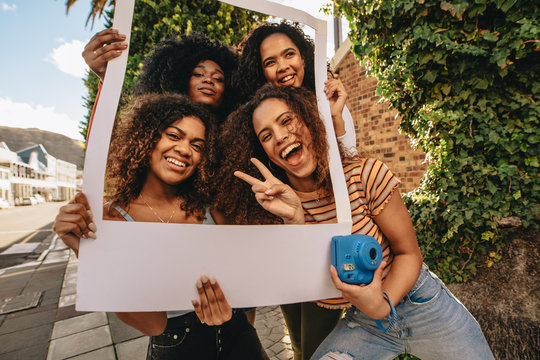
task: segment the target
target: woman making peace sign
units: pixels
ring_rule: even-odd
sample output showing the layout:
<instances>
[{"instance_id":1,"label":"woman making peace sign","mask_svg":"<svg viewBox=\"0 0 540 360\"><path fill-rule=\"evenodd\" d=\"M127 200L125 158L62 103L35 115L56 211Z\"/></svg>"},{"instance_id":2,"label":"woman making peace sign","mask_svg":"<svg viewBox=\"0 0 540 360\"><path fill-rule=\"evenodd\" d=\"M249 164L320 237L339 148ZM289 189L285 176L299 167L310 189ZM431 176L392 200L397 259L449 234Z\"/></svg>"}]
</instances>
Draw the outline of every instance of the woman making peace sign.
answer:
<instances>
[{"instance_id":1,"label":"woman making peace sign","mask_svg":"<svg viewBox=\"0 0 540 360\"><path fill-rule=\"evenodd\" d=\"M382 162L368 158L344 159L343 167L349 195L353 224L352 233L373 236L383 247L383 261L375 272L373 281L367 286L352 285L341 282L333 266L330 274L336 288L341 291L345 301L350 303L346 315L313 355L312 359L393 359L401 353L409 353L424 359L494 359L477 321L451 293L441 281L422 264L422 258L408 212L398 190L399 182ZM325 132L318 114L315 99L305 89L262 87L251 101L238 110L236 121L250 126L237 128L244 156L238 161L244 166L234 174L252 186L251 190L244 185L244 191L254 191L256 201L263 207L288 223L327 223L336 221L335 202L333 195L324 184L329 184L328 155ZM252 160L265 180L257 180L250 168L249 158L255 156L263 161ZM376 325L374 319L379 319L385 327L384 332ZM266 162L278 168L272 172L264 166ZM235 153L232 142L225 152Z\"/></svg>"}]
</instances>

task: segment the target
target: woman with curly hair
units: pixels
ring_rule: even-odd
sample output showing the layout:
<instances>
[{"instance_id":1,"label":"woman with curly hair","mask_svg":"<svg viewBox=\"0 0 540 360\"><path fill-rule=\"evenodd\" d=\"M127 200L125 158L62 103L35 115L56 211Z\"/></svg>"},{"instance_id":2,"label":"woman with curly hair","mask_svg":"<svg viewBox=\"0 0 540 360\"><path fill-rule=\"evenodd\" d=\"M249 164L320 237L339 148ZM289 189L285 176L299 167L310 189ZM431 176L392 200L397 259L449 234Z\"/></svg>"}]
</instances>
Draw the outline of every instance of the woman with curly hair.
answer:
<instances>
[{"instance_id":1,"label":"woman with curly hair","mask_svg":"<svg viewBox=\"0 0 540 360\"><path fill-rule=\"evenodd\" d=\"M294 163L299 154L309 154L316 165L310 177L321 198L332 193L327 153L328 149L324 124L320 121L314 93L304 88L279 87L268 84L262 87L250 101L233 112L221 127L219 139L223 162L216 176L220 181L221 186L215 199L214 206L228 218L233 219L236 224L261 224L290 222L294 220L272 213L261 207L246 184L232 174L235 169L254 177L258 176L257 169L252 166L250 159L255 157L270 168L280 183L293 183L296 179L288 176L287 171L267 155L253 128L253 114L263 100L270 98L276 98L286 103L289 109L278 121L295 132L298 128L294 125L296 114L301 114L307 132L321 135L311 140L309 152L293 144L288 148L279 150L283 152L290 152L288 159ZM332 330L342 316L343 311L340 302L327 301L318 303L310 302L280 305L288 329L295 360L309 359L317 347Z\"/></svg>"},{"instance_id":2,"label":"woman with curly hair","mask_svg":"<svg viewBox=\"0 0 540 360\"><path fill-rule=\"evenodd\" d=\"M237 68L238 56L233 49L217 40L212 40L202 33L193 32L189 35L175 35L156 44L143 63L142 73L139 77L134 87L134 94L171 92L189 95L193 101L209 105L216 114L219 120L224 119L234 106L231 89L232 73ZM108 61L121 55L128 45L123 42L126 38L115 29L106 29L95 34L85 47L82 55L89 68L103 81Z\"/></svg>"},{"instance_id":3,"label":"woman with curly hair","mask_svg":"<svg viewBox=\"0 0 540 360\"><path fill-rule=\"evenodd\" d=\"M214 223L211 215L204 205L209 201L199 187L199 167L204 157L205 145L213 130L214 117L205 105L192 102L188 97L179 94L165 93L140 95L119 118L116 134L112 141L106 180L112 185L108 203L104 205L104 220L174 223ZM158 312L120 312L116 315L124 322L151 337L148 352L148 359L171 359L186 358L209 359L268 359L264 351L254 328L248 321L244 312L232 310L215 278L202 275L196 284L201 302L193 300L194 311ZM61 208L55 222L54 229L64 242L77 253L81 236L95 238L95 229L87 199L83 194L78 194L74 201Z\"/></svg>"},{"instance_id":4,"label":"woman with curly hair","mask_svg":"<svg viewBox=\"0 0 540 360\"><path fill-rule=\"evenodd\" d=\"M342 160L352 215L352 234L363 234L375 238L382 247L382 263L374 272L373 280L367 285L353 285L341 281L335 268L331 267L330 276L336 288L342 292L343 298L316 301L320 306L335 305L348 308L346 315L332 332L317 349L318 344L324 339L323 332L306 343L313 332L313 319L306 318L304 311L311 311L307 303L302 304L301 339L303 359L325 360L338 359L393 359L402 353L409 353L424 359L494 359L478 323L467 310L422 262L422 258L410 217L399 192L399 181L382 162L365 156ZM325 185L329 183L327 159L326 136L316 109L315 99L299 89L262 88L251 101L238 111L239 120L251 124L251 132L239 134L245 140L240 144L244 152L244 169L248 168L248 156L257 156L261 161L252 158L253 163L263 176L264 181L239 171L234 174L251 186L244 186L244 191L255 193L255 199L265 209L282 218L284 222L300 224L335 223L337 216L334 196ZM280 171L271 171L262 164L268 162Z\"/></svg>"},{"instance_id":5,"label":"woman with curly hair","mask_svg":"<svg viewBox=\"0 0 540 360\"><path fill-rule=\"evenodd\" d=\"M240 100L250 99L260 87L267 83L277 86L305 87L315 93L314 50L314 43L303 31L298 24L292 24L284 21L280 23L266 23L253 30L244 42L237 72L233 76L234 86L238 93ZM333 78L333 74L329 72L332 78L326 81L324 90L329 99L334 129L338 140L344 149L352 154L356 154L356 136L352 117L345 105L347 94L341 81Z\"/></svg>"}]
</instances>

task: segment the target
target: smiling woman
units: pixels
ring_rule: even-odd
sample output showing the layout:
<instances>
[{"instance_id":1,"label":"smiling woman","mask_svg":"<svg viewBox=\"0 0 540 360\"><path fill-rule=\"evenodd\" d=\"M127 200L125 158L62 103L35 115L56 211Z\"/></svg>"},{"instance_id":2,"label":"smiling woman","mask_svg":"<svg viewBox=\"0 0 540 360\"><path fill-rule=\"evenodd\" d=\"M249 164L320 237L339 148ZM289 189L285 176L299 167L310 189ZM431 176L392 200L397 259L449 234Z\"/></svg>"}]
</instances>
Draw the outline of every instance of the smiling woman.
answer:
<instances>
[{"instance_id":1,"label":"smiling woman","mask_svg":"<svg viewBox=\"0 0 540 360\"><path fill-rule=\"evenodd\" d=\"M280 23L263 23L251 33L245 41L239 63L238 69L235 73L233 81L238 91L239 98L244 102L252 97L258 89L267 83L277 86L305 87L315 93L314 49L314 43L303 31L300 25L284 21ZM325 82L324 91L329 101L335 134L342 147L352 155L357 154L356 143L356 135L352 117L345 105L348 96L341 81L332 77Z\"/></svg>"},{"instance_id":2,"label":"smiling woman","mask_svg":"<svg viewBox=\"0 0 540 360\"><path fill-rule=\"evenodd\" d=\"M103 212L103 220L195 224L215 224L212 216L205 206L208 202L207 193L201 189L198 170L204 157L205 143L212 133L214 117L208 106L194 102L185 95L165 93L143 95L136 97L119 118L110 148L107 177L109 185ZM126 312L117 312L118 317L124 322L151 337L148 352L148 359L175 359L179 358L216 359L243 359L268 360L255 330L248 320L244 311L231 308L215 278L202 275L196 283L200 301L192 300L194 311ZM89 206L84 194L78 194L70 204L62 207L53 228L68 246L77 251L80 237L95 237L96 226L89 214Z\"/></svg>"},{"instance_id":3,"label":"smiling woman","mask_svg":"<svg viewBox=\"0 0 540 360\"><path fill-rule=\"evenodd\" d=\"M260 45L260 53L263 72L267 81L276 86L290 86L299 87L303 85L305 63L299 49L289 37L282 33L274 33L263 40Z\"/></svg>"},{"instance_id":4,"label":"smiling woman","mask_svg":"<svg viewBox=\"0 0 540 360\"><path fill-rule=\"evenodd\" d=\"M204 195L198 193L194 184L197 180L197 167L201 160L201 153L213 118L204 106L193 103L181 95L169 94L149 94L138 98L119 119L111 144L108 162L107 182L114 185L107 190L109 205L104 213L111 220L123 219L118 210L119 206L136 221L147 221L154 222L169 218L169 222L197 222L204 217ZM173 213L179 203L181 211Z\"/></svg>"}]
</instances>

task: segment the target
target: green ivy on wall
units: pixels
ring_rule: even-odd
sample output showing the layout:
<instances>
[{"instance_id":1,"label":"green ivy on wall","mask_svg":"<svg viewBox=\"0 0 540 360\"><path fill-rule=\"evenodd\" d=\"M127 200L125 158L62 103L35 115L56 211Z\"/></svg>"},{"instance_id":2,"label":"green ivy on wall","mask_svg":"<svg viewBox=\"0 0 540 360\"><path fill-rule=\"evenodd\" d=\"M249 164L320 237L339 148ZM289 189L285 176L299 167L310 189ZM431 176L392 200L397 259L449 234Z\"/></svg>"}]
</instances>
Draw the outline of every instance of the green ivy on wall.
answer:
<instances>
[{"instance_id":1,"label":"green ivy on wall","mask_svg":"<svg viewBox=\"0 0 540 360\"><path fill-rule=\"evenodd\" d=\"M378 95L382 95L401 115L401 130L409 135L414 145L426 153L429 161L428 170L419 188L405 197L426 262L447 281L464 281L472 276L482 261L489 266L499 260L505 237L501 219L514 219L524 228L538 226L540 184L538 171L539 151L540 31L540 8L536 1L504 0L458 0L453 2L434 0L360 0L350 1L336 0L337 12L349 19L354 53L378 79Z\"/></svg>"}]
</instances>

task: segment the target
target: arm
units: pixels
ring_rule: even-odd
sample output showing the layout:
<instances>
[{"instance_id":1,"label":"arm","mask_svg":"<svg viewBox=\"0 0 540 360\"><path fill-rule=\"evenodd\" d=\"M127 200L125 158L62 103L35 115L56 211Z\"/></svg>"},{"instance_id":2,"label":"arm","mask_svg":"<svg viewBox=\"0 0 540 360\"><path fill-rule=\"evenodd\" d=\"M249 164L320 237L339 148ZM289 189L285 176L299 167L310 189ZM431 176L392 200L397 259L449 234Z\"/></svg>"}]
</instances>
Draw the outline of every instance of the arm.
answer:
<instances>
[{"instance_id":1,"label":"arm","mask_svg":"<svg viewBox=\"0 0 540 360\"><path fill-rule=\"evenodd\" d=\"M345 135L346 131L345 129L345 125L342 114L348 95L341 81L337 79L330 79L325 82L325 86L324 91L328 98L330 105L332 119L336 136L339 137Z\"/></svg>"},{"instance_id":2,"label":"arm","mask_svg":"<svg viewBox=\"0 0 540 360\"><path fill-rule=\"evenodd\" d=\"M166 327L167 321L167 317L166 312L116 312L115 313L121 321L134 328L138 330L142 333L147 336L155 336L159 335L163 333Z\"/></svg>"},{"instance_id":3,"label":"arm","mask_svg":"<svg viewBox=\"0 0 540 360\"><path fill-rule=\"evenodd\" d=\"M397 304L410 290L414 285L419 275L422 264L422 256L418 244L413 226L408 211L399 191L395 191L383 211L378 215L374 217L376 223L389 241L394 255L392 266L383 283L383 290L387 292L393 304Z\"/></svg>"},{"instance_id":4,"label":"arm","mask_svg":"<svg viewBox=\"0 0 540 360\"><path fill-rule=\"evenodd\" d=\"M113 59L121 55L122 51L128 48L128 44L120 42L126 39L126 36L118 33L118 30L112 29L106 29L95 34L85 47L82 53L82 56L87 64L93 72L97 75L100 80L96 97L89 121L87 135L87 141L89 138L93 121L94 115L100 95L102 82L103 82L108 62Z\"/></svg>"},{"instance_id":5,"label":"arm","mask_svg":"<svg viewBox=\"0 0 540 360\"><path fill-rule=\"evenodd\" d=\"M123 42L126 38L126 36L118 33L118 30L114 29L106 29L94 35L85 47L82 53L83 58L89 67L98 77L102 81L104 80L107 64L107 62L121 55L123 50L128 49L128 44Z\"/></svg>"},{"instance_id":6,"label":"arm","mask_svg":"<svg viewBox=\"0 0 540 360\"><path fill-rule=\"evenodd\" d=\"M345 151L351 156L357 156L358 152L356 142L356 133L354 124L352 116L347 106L344 106L342 116L344 122L345 134L341 136L337 136L338 142Z\"/></svg>"},{"instance_id":7,"label":"arm","mask_svg":"<svg viewBox=\"0 0 540 360\"><path fill-rule=\"evenodd\" d=\"M231 223L220 211L216 210L211 210L211 214L214 221L217 225L226 225Z\"/></svg>"},{"instance_id":8,"label":"arm","mask_svg":"<svg viewBox=\"0 0 540 360\"><path fill-rule=\"evenodd\" d=\"M78 193L68 204L60 208L59 213L56 218L53 229L67 246L74 251L78 257L80 238L96 238L95 233L97 229L93 221L93 217L86 196L82 193ZM120 320L147 335L159 335L164 331L167 320L166 312L136 312L128 313L124 312L122 313L116 313ZM121 220L113 216L107 215L108 211L104 211L106 220Z\"/></svg>"},{"instance_id":9,"label":"arm","mask_svg":"<svg viewBox=\"0 0 540 360\"><path fill-rule=\"evenodd\" d=\"M381 213L374 217L375 222L388 239L394 255L392 266L383 283L382 280L382 273L386 263L382 263L376 271L372 283L364 287L360 286L347 284L340 281L334 268L331 271L331 277L337 289L342 291L343 297L349 301L368 316L374 319L380 319L390 314L390 307L383 295L382 290L387 293L392 304L396 305L412 288L419 274L422 262L422 258L411 221L408 212L399 192L395 191Z\"/></svg>"},{"instance_id":10,"label":"arm","mask_svg":"<svg viewBox=\"0 0 540 360\"><path fill-rule=\"evenodd\" d=\"M356 134L352 117L345 105L348 95L342 83L339 79L330 79L325 82L325 88L324 90L329 100L332 118L335 134L339 143L343 146L342 147L353 155L357 155L356 144Z\"/></svg>"}]
</instances>

